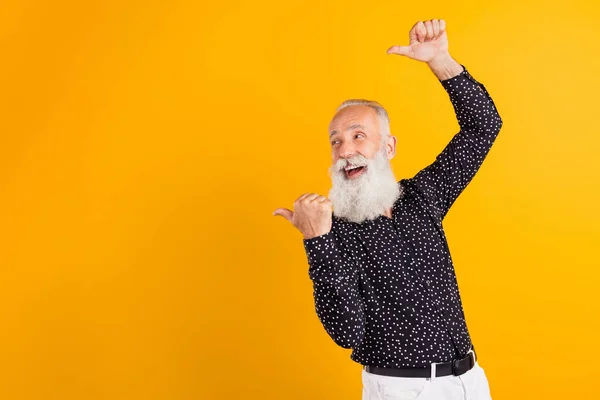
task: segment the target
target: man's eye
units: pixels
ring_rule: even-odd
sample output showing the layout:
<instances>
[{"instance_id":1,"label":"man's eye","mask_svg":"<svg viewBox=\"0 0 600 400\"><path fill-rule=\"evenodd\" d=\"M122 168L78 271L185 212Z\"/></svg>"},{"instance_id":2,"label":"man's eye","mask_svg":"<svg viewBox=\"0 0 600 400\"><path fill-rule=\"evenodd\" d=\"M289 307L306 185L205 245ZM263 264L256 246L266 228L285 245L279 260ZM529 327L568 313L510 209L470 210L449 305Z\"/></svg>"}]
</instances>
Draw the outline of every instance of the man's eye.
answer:
<instances>
[{"instance_id":1,"label":"man's eye","mask_svg":"<svg viewBox=\"0 0 600 400\"><path fill-rule=\"evenodd\" d=\"M361 133L359 133L354 136L356 137L361 136L365 136Z\"/></svg>"}]
</instances>

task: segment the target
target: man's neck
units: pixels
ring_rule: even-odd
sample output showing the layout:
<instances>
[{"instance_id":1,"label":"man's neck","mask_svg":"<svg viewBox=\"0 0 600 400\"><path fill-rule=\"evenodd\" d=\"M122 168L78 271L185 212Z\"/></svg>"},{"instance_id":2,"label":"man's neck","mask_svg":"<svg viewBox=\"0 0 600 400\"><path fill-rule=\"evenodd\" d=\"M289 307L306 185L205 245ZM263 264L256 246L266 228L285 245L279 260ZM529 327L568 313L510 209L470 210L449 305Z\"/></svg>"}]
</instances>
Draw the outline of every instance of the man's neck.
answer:
<instances>
[{"instance_id":1,"label":"man's neck","mask_svg":"<svg viewBox=\"0 0 600 400\"><path fill-rule=\"evenodd\" d=\"M392 218L392 208L389 208L389 210L388 208L384 214L386 216L389 218Z\"/></svg>"}]
</instances>

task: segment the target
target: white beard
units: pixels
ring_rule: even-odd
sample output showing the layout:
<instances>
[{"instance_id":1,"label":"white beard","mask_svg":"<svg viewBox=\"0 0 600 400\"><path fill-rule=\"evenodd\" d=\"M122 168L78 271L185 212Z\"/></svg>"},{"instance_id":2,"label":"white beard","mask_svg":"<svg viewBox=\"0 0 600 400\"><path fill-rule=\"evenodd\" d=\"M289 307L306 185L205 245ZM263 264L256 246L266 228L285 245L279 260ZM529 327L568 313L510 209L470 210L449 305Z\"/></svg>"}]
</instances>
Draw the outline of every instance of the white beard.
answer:
<instances>
[{"instance_id":1,"label":"white beard","mask_svg":"<svg viewBox=\"0 0 600 400\"><path fill-rule=\"evenodd\" d=\"M329 198L333 206L333 214L338 217L343 218L351 222L360 223L366 220L375 219L391 208L402 192L384 152L379 150L373 160L359 154L346 159L341 158L333 165L329 169L332 182L332 187L329 193ZM357 178L346 178L344 169L347 164L362 166L368 166Z\"/></svg>"}]
</instances>

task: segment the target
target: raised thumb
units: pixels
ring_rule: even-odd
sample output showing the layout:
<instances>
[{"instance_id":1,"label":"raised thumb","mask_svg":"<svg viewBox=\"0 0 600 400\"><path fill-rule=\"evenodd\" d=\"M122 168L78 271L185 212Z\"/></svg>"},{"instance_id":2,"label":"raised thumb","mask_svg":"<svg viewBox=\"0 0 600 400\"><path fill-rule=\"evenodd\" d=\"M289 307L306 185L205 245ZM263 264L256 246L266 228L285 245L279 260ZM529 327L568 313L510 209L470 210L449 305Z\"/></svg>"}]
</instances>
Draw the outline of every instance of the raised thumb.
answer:
<instances>
[{"instance_id":1,"label":"raised thumb","mask_svg":"<svg viewBox=\"0 0 600 400\"><path fill-rule=\"evenodd\" d=\"M411 50L410 46L392 46L387 50L387 54L394 54L406 56L409 56Z\"/></svg>"},{"instance_id":2,"label":"raised thumb","mask_svg":"<svg viewBox=\"0 0 600 400\"><path fill-rule=\"evenodd\" d=\"M293 214L294 213L290 210L286 208L277 208L273 213L274 216L280 215L281 216L288 220L290 222L292 222Z\"/></svg>"}]
</instances>

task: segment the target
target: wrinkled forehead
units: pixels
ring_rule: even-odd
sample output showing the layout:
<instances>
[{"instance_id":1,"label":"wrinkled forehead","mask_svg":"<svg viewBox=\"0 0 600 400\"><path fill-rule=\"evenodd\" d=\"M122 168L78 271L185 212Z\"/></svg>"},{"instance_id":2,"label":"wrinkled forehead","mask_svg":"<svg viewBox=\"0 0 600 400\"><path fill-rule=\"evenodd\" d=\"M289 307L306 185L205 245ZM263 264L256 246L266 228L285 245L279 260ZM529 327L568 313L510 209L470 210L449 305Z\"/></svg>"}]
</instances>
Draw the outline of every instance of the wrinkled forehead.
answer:
<instances>
[{"instance_id":1,"label":"wrinkled forehead","mask_svg":"<svg viewBox=\"0 0 600 400\"><path fill-rule=\"evenodd\" d=\"M329 124L329 132L330 136L350 130L361 129L374 132L379 130L379 120L376 112L370 107L363 105L353 105L345 108L336 113Z\"/></svg>"}]
</instances>

